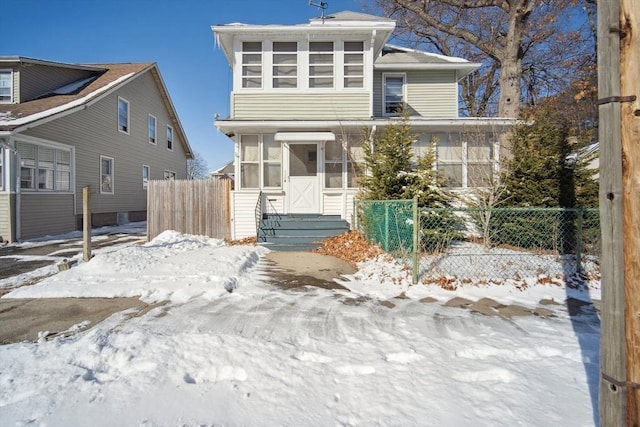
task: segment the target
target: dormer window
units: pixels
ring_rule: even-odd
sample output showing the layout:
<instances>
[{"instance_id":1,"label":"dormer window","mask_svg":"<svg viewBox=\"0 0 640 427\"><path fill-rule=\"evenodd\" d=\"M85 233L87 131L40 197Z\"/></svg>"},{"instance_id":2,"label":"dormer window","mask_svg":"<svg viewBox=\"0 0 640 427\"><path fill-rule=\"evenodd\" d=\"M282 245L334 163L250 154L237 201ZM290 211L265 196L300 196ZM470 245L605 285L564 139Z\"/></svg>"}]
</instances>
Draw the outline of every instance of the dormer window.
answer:
<instances>
[{"instance_id":1,"label":"dormer window","mask_svg":"<svg viewBox=\"0 0 640 427\"><path fill-rule=\"evenodd\" d=\"M297 42L273 42L273 88L297 88Z\"/></svg>"},{"instance_id":2,"label":"dormer window","mask_svg":"<svg viewBox=\"0 0 640 427\"><path fill-rule=\"evenodd\" d=\"M309 88L333 88L333 83L334 69L333 62L334 64L333 42L309 42Z\"/></svg>"},{"instance_id":3,"label":"dormer window","mask_svg":"<svg viewBox=\"0 0 640 427\"><path fill-rule=\"evenodd\" d=\"M262 88L262 42L242 42L242 88Z\"/></svg>"},{"instance_id":4,"label":"dormer window","mask_svg":"<svg viewBox=\"0 0 640 427\"><path fill-rule=\"evenodd\" d=\"M402 110L406 101L405 90L405 74L383 74L383 86L384 101L383 99L384 114L392 116L394 115L398 115Z\"/></svg>"},{"instance_id":5,"label":"dormer window","mask_svg":"<svg viewBox=\"0 0 640 427\"><path fill-rule=\"evenodd\" d=\"M0 103L12 103L13 87L12 70L0 70Z\"/></svg>"}]
</instances>

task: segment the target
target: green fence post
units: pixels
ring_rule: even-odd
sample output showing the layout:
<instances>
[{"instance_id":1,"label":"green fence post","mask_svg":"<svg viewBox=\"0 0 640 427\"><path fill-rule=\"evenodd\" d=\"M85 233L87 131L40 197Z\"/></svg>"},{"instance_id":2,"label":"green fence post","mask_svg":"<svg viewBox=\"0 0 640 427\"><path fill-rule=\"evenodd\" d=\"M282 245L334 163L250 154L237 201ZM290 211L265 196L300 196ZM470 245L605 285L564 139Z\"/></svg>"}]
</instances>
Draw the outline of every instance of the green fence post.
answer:
<instances>
[{"instance_id":1,"label":"green fence post","mask_svg":"<svg viewBox=\"0 0 640 427\"><path fill-rule=\"evenodd\" d=\"M578 209L578 215L576 235L576 273L582 272L582 261L583 235L583 209Z\"/></svg>"},{"instance_id":2,"label":"green fence post","mask_svg":"<svg viewBox=\"0 0 640 427\"><path fill-rule=\"evenodd\" d=\"M412 282L414 285L418 283L419 267L418 260L419 258L418 253L419 247L420 225L418 211L418 198L416 195L413 199L413 264L413 278Z\"/></svg>"},{"instance_id":3,"label":"green fence post","mask_svg":"<svg viewBox=\"0 0 640 427\"><path fill-rule=\"evenodd\" d=\"M390 251L389 230L390 226L389 211L389 203L385 201L384 204L384 209L385 207L384 213L385 217L384 218L384 224L383 228L384 238L384 248L382 248L386 251Z\"/></svg>"}]
</instances>

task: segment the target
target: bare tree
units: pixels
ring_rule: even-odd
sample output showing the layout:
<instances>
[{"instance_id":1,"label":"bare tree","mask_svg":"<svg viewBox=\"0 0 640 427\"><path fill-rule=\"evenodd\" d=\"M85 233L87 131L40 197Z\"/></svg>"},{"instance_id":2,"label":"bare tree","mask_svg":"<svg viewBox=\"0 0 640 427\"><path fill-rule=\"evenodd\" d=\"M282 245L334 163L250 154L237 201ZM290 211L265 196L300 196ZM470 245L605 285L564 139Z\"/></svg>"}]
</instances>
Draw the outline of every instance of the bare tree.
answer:
<instances>
[{"instance_id":1,"label":"bare tree","mask_svg":"<svg viewBox=\"0 0 640 427\"><path fill-rule=\"evenodd\" d=\"M426 45L445 55L458 56L483 64L480 69L463 80L461 94L464 115L479 116L498 113L502 117L518 117L521 101L532 104L539 98L556 92L581 64L585 52L593 51L593 34L589 27L590 9L581 6L586 2L587 7L592 0L568 0L564 1L526 0L375 0L376 5L398 21L398 36L415 45Z\"/></svg>"},{"instance_id":2,"label":"bare tree","mask_svg":"<svg viewBox=\"0 0 640 427\"><path fill-rule=\"evenodd\" d=\"M209 173L207 161L204 158L200 152L194 152L193 158L187 160L187 179L204 179L209 177Z\"/></svg>"}]
</instances>

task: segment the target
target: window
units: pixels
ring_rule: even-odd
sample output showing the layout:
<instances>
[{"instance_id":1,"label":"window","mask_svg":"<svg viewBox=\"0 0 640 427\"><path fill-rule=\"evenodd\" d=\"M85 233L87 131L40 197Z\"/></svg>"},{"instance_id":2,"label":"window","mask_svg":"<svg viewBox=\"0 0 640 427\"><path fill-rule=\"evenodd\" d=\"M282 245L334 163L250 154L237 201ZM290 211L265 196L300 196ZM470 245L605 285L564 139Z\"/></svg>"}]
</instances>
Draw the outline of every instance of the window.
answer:
<instances>
[{"instance_id":1,"label":"window","mask_svg":"<svg viewBox=\"0 0 640 427\"><path fill-rule=\"evenodd\" d=\"M165 170L164 173L164 179L167 180L175 180L176 178L176 172L167 170Z\"/></svg>"},{"instance_id":2,"label":"window","mask_svg":"<svg viewBox=\"0 0 640 427\"><path fill-rule=\"evenodd\" d=\"M362 174L363 171L364 157L363 141L361 136L357 135L350 135L348 144L347 165L347 188L358 188L358 179Z\"/></svg>"},{"instance_id":3,"label":"window","mask_svg":"<svg viewBox=\"0 0 640 427\"><path fill-rule=\"evenodd\" d=\"M67 192L71 190L71 151L65 149L49 147L18 141L16 145L20 158L20 188L33 191L54 191Z\"/></svg>"},{"instance_id":4,"label":"window","mask_svg":"<svg viewBox=\"0 0 640 427\"><path fill-rule=\"evenodd\" d=\"M297 42L273 42L273 88L297 88Z\"/></svg>"},{"instance_id":5,"label":"window","mask_svg":"<svg viewBox=\"0 0 640 427\"><path fill-rule=\"evenodd\" d=\"M263 135L263 149L264 169L263 173L264 187L269 187L278 188L282 187L282 172L281 174L282 150L281 143L274 139L275 135Z\"/></svg>"},{"instance_id":6,"label":"window","mask_svg":"<svg viewBox=\"0 0 640 427\"><path fill-rule=\"evenodd\" d=\"M0 70L0 103L11 103L13 95L13 79L11 70Z\"/></svg>"},{"instance_id":7,"label":"window","mask_svg":"<svg viewBox=\"0 0 640 427\"><path fill-rule=\"evenodd\" d=\"M343 160L343 153L341 141L334 140L325 142L325 188L342 188L343 186L342 182L343 178L342 174Z\"/></svg>"},{"instance_id":8,"label":"window","mask_svg":"<svg viewBox=\"0 0 640 427\"><path fill-rule=\"evenodd\" d=\"M118 130L125 133L129 134L129 102L123 98L118 97Z\"/></svg>"},{"instance_id":9,"label":"window","mask_svg":"<svg viewBox=\"0 0 640 427\"><path fill-rule=\"evenodd\" d=\"M461 137L457 135L444 135L440 137L436 147L437 162L436 166L441 175L445 178L445 185L449 187L482 187L488 185L493 176L495 164L495 143L482 134Z\"/></svg>"},{"instance_id":10,"label":"window","mask_svg":"<svg viewBox=\"0 0 640 427\"><path fill-rule=\"evenodd\" d=\"M240 186L242 189L259 188L259 135L242 135L240 145Z\"/></svg>"},{"instance_id":11,"label":"window","mask_svg":"<svg viewBox=\"0 0 640 427\"><path fill-rule=\"evenodd\" d=\"M150 167L146 165L143 165L142 168L142 183L143 189L147 189L148 183L150 176Z\"/></svg>"},{"instance_id":12,"label":"window","mask_svg":"<svg viewBox=\"0 0 640 427\"><path fill-rule=\"evenodd\" d=\"M100 156L100 194L114 194L114 159L109 157L104 156Z\"/></svg>"},{"instance_id":13,"label":"window","mask_svg":"<svg viewBox=\"0 0 640 427\"><path fill-rule=\"evenodd\" d=\"M494 142L485 140L481 135L474 135L467 140L466 166L467 172L467 187L484 187L489 185L492 179L494 166L494 152L493 154Z\"/></svg>"},{"instance_id":14,"label":"window","mask_svg":"<svg viewBox=\"0 0 640 427\"><path fill-rule=\"evenodd\" d=\"M364 88L364 43L361 41L344 41L344 88Z\"/></svg>"},{"instance_id":15,"label":"window","mask_svg":"<svg viewBox=\"0 0 640 427\"><path fill-rule=\"evenodd\" d=\"M334 71L333 62L334 55L333 50L333 42L309 42L309 88L332 88Z\"/></svg>"},{"instance_id":16,"label":"window","mask_svg":"<svg viewBox=\"0 0 640 427\"><path fill-rule=\"evenodd\" d=\"M166 130L167 148L168 150L173 151L173 128L169 125L168 124Z\"/></svg>"},{"instance_id":17,"label":"window","mask_svg":"<svg viewBox=\"0 0 640 427\"><path fill-rule=\"evenodd\" d=\"M156 139L156 128L157 130L156 123L156 117L150 114L149 113L148 120L148 139L149 143L156 144L157 144Z\"/></svg>"},{"instance_id":18,"label":"window","mask_svg":"<svg viewBox=\"0 0 640 427\"><path fill-rule=\"evenodd\" d=\"M445 137L439 137L436 145L437 165L437 169L445 180L445 186L450 187L462 187L463 179L462 165L463 153L462 143L456 135L443 136Z\"/></svg>"},{"instance_id":19,"label":"window","mask_svg":"<svg viewBox=\"0 0 640 427\"><path fill-rule=\"evenodd\" d=\"M386 74L383 76L384 110L384 115L397 115L402 111L405 101L404 86L405 88L405 76L402 74Z\"/></svg>"},{"instance_id":20,"label":"window","mask_svg":"<svg viewBox=\"0 0 640 427\"><path fill-rule=\"evenodd\" d=\"M242 88L262 88L262 42L242 42Z\"/></svg>"},{"instance_id":21,"label":"window","mask_svg":"<svg viewBox=\"0 0 640 427\"><path fill-rule=\"evenodd\" d=\"M0 149L0 191L4 190L4 171L3 167L4 161L4 150L1 146Z\"/></svg>"}]
</instances>

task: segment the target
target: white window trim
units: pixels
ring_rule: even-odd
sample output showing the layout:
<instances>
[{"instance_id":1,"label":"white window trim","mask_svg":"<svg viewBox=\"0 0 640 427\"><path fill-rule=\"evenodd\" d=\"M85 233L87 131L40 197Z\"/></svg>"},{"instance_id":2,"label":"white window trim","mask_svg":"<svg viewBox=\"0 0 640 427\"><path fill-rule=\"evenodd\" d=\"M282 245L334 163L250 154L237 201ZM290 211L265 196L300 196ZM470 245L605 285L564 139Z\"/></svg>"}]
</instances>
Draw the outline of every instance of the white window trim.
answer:
<instances>
[{"instance_id":1,"label":"white window trim","mask_svg":"<svg viewBox=\"0 0 640 427\"><path fill-rule=\"evenodd\" d=\"M115 163L114 158L107 156L100 155L99 176L99 181L100 194L112 195L115 194ZM111 191L109 192L103 190L102 181L103 172L102 169L102 164L103 160L111 160Z\"/></svg>"},{"instance_id":2,"label":"white window trim","mask_svg":"<svg viewBox=\"0 0 640 427\"><path fill-rule=\"evenodd\" d=\"M14 73L13 69L4 69L0 68L0 72L8 72L10 77L10 87L9 85L10 90L9 99L8 101L4 101L0 100L0 104L12 104L14 99Z\"/></svg>"},{"instance_id":3,"label":"white window trim","mask_svg":"<svg viewBox=\"0 0 640 427\"><path fill-rule=\"evenodd\" d=\"M75 147L60 143L29 136L21 135L19 139L12 139L12 144L17 148L16 144L22 142L44 148L53 149L59 151L69 151L69 166L70 170L69 185L69 190L57 190L57 177L55 178L53 190L43 189L37 189L37 182L35 182L35 188L20 188L20 192L37 193L45 194L49 193L54 194L75 194ZM20 187L20 177L18 176L15 186ZM10 173L7 166L7 173L4 178L11 178L7 174ZM36 161L36 172L38 169ZM18 170L20 169L20 165L18 165ZM7 183L11 181L6 180Z\"/></svg>"},{"instance_id":4,"label":"white window trim","mask_svg":"<svg viewBox=\"0 0 640 427\"><path fill-rule=\"evenodd\" d=\"M308 40L306 45L307 49L301 52L306 54L306 71L303 70L302 75L303 73L306 83L306 87L311 91L317 92L330 91L335 91L336 87L336 77L340 74L336 72L336 58L338 55L338 51L336 48L336 41L331 39L319 39L315 40ZM321 76L311 75L311 65L320 66L327 65L329 64L311 64L311 54L317 54L327 56L332 55L332 76L331 74L332 83L331 87L311 87L310 83L313 78L322 78ZM311 43L332 43L333 49L331 52L323 51L311 51Z\"/></svg>"},{"instance_id":5,"label":"white window trim","mask_svg":"<svg viewBox=\"0 0 640 427\"><path fill-rule=\"evenodd\" d=\"M6 162L4 158L5 154L5 150L1 145L0 147L0 192L4 192L5 188L4 184L5 182L5 178L6 168L4 167Z\"/></svg>"},{"instance_id":6,"label":"white window trim","mask_svg":"<svg viewBox=\"0 0 640 427\"><path fill-rule=\"evenodd\" d=\"M492 173L497 174L500 172L499 157L499 141L493 141L491 146L493 157L489 161L483 162L470 162L468 157L469 147L468 148L469 142L466 138L461 138L460 141L461 152L462 158L458 161L443 161L439 159L436 147L431 148L435 153L434 169L438 171L440 166L455 165L461 165L461 186L444 187L446 188L456 190L464 189L487 188L470 186L468 169L470 164L492 164Z\"/></svg>"},{"instance_id":7,"label":"white window trim","mask_svg":"<svg viewBox=\"0 0 640 427\"><path fill-rule=\"evenodd\" d=\"M407 92L407 78L406 73L383 73L382 76L382 112L383 116L388 117L396 117L399 115L396 113L386 113L386 81L387 77L403 77L402 94L403 99L402 102L404 105L408 105Z\"/></svg>"},{"instance_id":8,"label":"white window trim","mask_svg":"<svg viewBox=\"0 0 640 427\"><path fill-rule=\"evenodd\" d=\"M261 40L241 40L239 46L239 54L237 60L238 65L239 63L238 71L239 79L239 89L245 91L249 90L260 91L264 88L265 78L265 53L264 46L265 42ZM243 45L244 41L249 43L253 42L257 43L261 43L262 49L259 53L261 58L260 71L260 87L256 88L246 88L243 86L245 78L243 74L243 67L245 66L244 59L244 54L258 54L258 52L253 52L247 51L246 53L243 49Z\"/></svg>"},{"instance_id":9,"label":"white window trim","mask_svg":"<svg viewBox=\"0 0 640 427\"><path fill-rule=\"evenodd\" d=\"M148 187L148 182L150 179L150 174L151 174L150 170L150 166L146 165L142 165L142 188L146 190ZM147 171L147 176L145 179L145 173L144 175L145 168Z\"/></svg>"},{"instance_id":10,"label":"white window trim","mask_svg":"<svg viewBox=\"0 0 640 427\"><path fill-rule=\"evenodd\" d=\"M148 121L147 125L148 131L148 141L150 144L157 145L157 139L158 141L157 132L157 119L154 115L150 114L148 116ZM153 142L151 139L151 135L149 133L150 129L149 128L149 122L153 117L154 125L154 138Z\"/></svg>"},{"instance_id":11,"label":"white window trim","mask_svg":"<svg viewBox=\"0 0 640 427\"><path fill-rule=\"evenodd\" d=\"M173 127L171 125L167 125L166 128L165 135L167 142L167 150L169 151L173 151L173 147L175 142L175 135L173 131ZM170 129L171 139L168 138L169 131ZM171 147L169 147L169 140L171 143Z\"/></svg>"},{"instance_id":12,"label":"white window trim","mask_svg":"<svg viewBox=\"0 0 640 427\"><path fill-rule=\"evenodd\" d=\"M130 113L130 105L129 101L124 98L120 97L118 97L117 110L117 127L118 131L125 134L130 135L131 126ZM121 129L120 126L120 116L119 112L120 110L119 106L121 101L127 104L127 118L126 131Z\"/></svg>"}]
</instances>

